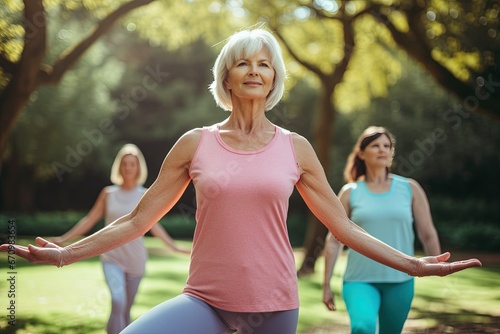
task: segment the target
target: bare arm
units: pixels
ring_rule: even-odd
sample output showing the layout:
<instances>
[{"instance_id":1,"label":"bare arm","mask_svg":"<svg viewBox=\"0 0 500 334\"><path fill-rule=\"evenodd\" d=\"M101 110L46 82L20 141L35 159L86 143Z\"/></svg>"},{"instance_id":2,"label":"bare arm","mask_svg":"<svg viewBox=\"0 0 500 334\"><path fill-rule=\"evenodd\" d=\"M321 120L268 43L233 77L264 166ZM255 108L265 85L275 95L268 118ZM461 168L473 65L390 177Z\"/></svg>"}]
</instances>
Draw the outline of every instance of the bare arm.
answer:
<instances>
[{"instance_id":1,"label":"bare arm","mask_svg":"<svg viewBox=\"0 0 500 334\"><path fill-rule=\"evenodd\" d=\"M412 208L417 235L423 246L426 255L436 255L441 254L441 249L438 235L433 222L427 197L423 189L415 180L409 179L413 195Z\"/></svg>"},{"instance_id":2,"label":"bare arm","mask_svg":"<svg viewBox=\"0 0 500 334\"><path fill-rule=\"evenodd\" d=\"M152 227L150 231L152 235L158 238L164 242L168 247L175 251L182 253L189 254L190 250L185 249L177 245L170 235L168 233L159 222Z\"/></svg>"},{"instance_id":3,"label":"bare arm","mask_svg":"<svg viewBox=\"0 0 500 334\"><path fill-rule=\"evenodd\" d=\"M326 238L325 242L324 257L325 265L323 285L323 302L327 307L328 309L333 311L336 310L334 295L331 289L330 283L332 276L337 260L341 253L344 245L338 240L329 232ZM350 215L349 199L350 195L350 189L348 190L342 189L339 194L339 198L348 216Z\"/></svg>"},{"instance_id":4,"label":"bare arm","mask_svg":"<svg viewBox=\"0 0 500 334\"><path fill-rule=\"evenodd\" d=\"M444 263L449 257L449 253L419 259L407 255L391 247L368 234L349 219L342 205L330 186L323 169L310 143L303 137L294 134L294 145L301 175L296 187L308 207L339 241L356 251L378 262L414 276L438 275L443 276L469 267L482 265L479 261L475 259L460 262Z\"/></svg>"},{"instance_id":5,"label":"bare arm","mask_svg":"<svg viewBox=\"0 0 500 334\"><path fill-rule=\"evenodd\" d=\"M189 167L201 135L201 129L189 131L181 137L166 156L157 179L144 195L134 210L129 214L122 217L95 233L77 242L62 248L41 238L35 239L39 247L31 245L27 247L8 245L1 245L0 250L7 251L14 249L16 254L34 263L48 263L60 266L68 264L87 258L98 255L120 246L138 237L143 235L173 207L181 196L190 182Z\"/></svg>"},{"instance_id":6,"label":"bare arm","mask_svg":"<svg viewBox=\"0 0 500 334\"><path fill-rule=\"evenodd\" d=\"M84 235L86 233L93 227L104 217L105 213L106 202L107 194L107 187L101 190L96 201L91 209L85 217L84 217L75 225L68 231L61 236L51 239L52 242L58 245L60 245L76 237Z\"/></svg>"}]
</instances>

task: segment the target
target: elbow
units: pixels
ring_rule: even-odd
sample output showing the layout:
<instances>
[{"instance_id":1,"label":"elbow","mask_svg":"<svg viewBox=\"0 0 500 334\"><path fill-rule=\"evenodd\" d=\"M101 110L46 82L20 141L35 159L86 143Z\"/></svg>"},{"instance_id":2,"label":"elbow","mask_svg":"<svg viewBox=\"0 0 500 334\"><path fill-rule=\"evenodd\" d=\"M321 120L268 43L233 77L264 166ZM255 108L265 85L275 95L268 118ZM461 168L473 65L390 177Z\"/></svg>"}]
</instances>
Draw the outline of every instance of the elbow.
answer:
<instances>
[{"instance_id":1,"label":"elbow","mask_svg":"<svg viewBox=\"0 0 500 334\"><path fill-rule=\"evenodd\" d=\"M126 220L127 221L129 222L133 229L135 233L136 237L142 236L146 234L151 228L141 217L133 212L128 215L128 216Z\"/></svg>"}]
</instances>

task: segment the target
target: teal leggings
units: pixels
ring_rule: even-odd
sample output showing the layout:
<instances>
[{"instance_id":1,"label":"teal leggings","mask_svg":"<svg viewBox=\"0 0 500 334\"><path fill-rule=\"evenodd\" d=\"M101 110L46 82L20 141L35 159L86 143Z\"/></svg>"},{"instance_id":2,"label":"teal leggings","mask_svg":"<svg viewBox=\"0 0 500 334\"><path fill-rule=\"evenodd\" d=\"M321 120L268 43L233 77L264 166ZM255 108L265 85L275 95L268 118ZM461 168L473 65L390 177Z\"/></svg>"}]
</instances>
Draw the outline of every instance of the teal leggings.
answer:
<instances>
[{"instance_id":1,"label":"teal leggings","mask_svg":"<svg viewBox=\"0 0 500 334\"><path fill-rule=\"evenodd\" d=\"M344 282L342 293L350 319L352 334L373 334L377 333L377 324L379 334L400 334L402 330L410 309L414 293L414 278L410 280L402 283L378 283L356 282Z\"/></svg>"}]
</instances>

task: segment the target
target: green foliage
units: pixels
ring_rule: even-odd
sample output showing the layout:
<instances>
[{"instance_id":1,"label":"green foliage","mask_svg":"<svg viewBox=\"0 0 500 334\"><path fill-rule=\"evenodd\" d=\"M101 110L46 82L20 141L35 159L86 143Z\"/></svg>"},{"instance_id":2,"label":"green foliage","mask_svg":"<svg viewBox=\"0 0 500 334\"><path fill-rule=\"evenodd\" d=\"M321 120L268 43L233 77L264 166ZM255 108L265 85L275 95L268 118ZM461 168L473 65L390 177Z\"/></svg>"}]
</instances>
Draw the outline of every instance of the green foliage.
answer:
<instances>
[{"instance_id":1,"label":"green foliage","mask_svg":"<svg viewBox=\"0 0 500 334\"><path fill-rule=\"evenodd\" d=\"M183 48L166 53L164 49L158 47L154 48L139 40L133 40L131 36L122 32L114 37L117 56L130 64L123 78L122 84L112 92L117 101L117 112L113 120L119 130L118 139L146 144L158 141L167 142L174 141L189 129L213 123L227 115L216 108L208 88L212 80L212 74L209 70L215 58L213 50L201 41L197 41Z\"/></svg>"},{"instance_id":2,"label":"green foliage","mask_svg":"<svg viewBox=\"0 0 500 334\"><path fill-rule=\"evenodd\" d=\"M16 214L0 213L0 236L6 237L7 233L7 228L9 220L15 222L17 236L55 236L63 234L78 222L85 214L80 212L70 211L61 211L59 212L42 212L31 215L29 214ZM102 228L103 224L101 223L95 226L92 231Z\"/></svg>"},{"instance_id":3,"label":"green foliage","mask_svg":"<svg viewBox=\"0 0 500 334\"><path fill-rule=\"evenodd\" d=\"M52 212L39 212L32 215L26 214L14 214L0 213L0 237L5 237L7 234L7 228L9 220L15 221L16 231L18 236L56 236L61 235L73 227L80 219L84 217L86 213L74 211L54 211ZM192 239L195 223L194 219L186 219L186 217L181 215L167 215L160 220L160 222L174 239ZM88 232L87 235L101 229L104 225L103 220Z\"/></svg>"},{"instance_id":4,"label":"green foliage","mask_svg":"<svg viewBox=\"0 0 500 334\"><path fill-rule=\"evenodd\" d=\"M496 252L500 251L500 227L498 224L498 218L500 215L500 209L495 201L475 198L471 198L467 200L458 200L454 198L444 197L434 197L430 199L431 209L436 227L441 240L442 244L453 249L477 251L489 251Z\"/></svg>"},{"instance_id":5,"label":"green foliage","mask_svg":"<svg viewBox=\"0 0 500 334\"><path fill-rule=\"evenodd\" d=\"M455 228L448 230L451 235L452 243L456 245L465 245L466 248L472 251L477 251L500 252L500 227L498 226L472 222L468 222L460 221L460 225L456 224Z\"/></svg>"}]
</instances>

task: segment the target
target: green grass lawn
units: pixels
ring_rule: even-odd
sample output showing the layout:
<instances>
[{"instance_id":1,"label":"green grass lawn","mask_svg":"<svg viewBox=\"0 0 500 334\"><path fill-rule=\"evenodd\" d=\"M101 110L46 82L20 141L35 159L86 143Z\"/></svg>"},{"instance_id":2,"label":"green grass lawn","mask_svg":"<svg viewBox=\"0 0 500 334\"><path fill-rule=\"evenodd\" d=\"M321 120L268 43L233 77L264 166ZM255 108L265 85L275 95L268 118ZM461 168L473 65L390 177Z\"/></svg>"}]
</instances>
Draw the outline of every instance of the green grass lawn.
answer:
<instances>
[{"instance_id":1,"label":"green grass lawn","mask_svg":"<svg viewBox=\"0 0 500 334\"><path fill-rule=\"evenodd\" d=\"M9 297L10 284L7 280L12 276L8 267L6 254L2 252L0 270L0 333L35 334L61 333L70 334L105 334L105 326L110 310L109 294L105 284L99 260L95 258L79 262L63 268L40 265L32 265L21 259L17 259L15 271L15 326L8 325L9 303L14 299ZM484 267L471 269L444 278L436 277L418 278L416 282L416 294L408 323L419 327L431 327L439 323L474 322L487 322L496 317L500 317L500 267ZM132 317L136 318L154 306L180 293L187 277L189 259L187 255L177 254L163 248L159 239L147 238L146 242L150 252L146 275L141 284L132 312ZM329 313L321 301L321 287L323 259L321 257L317 264L317 272L309 277L299 279L299 287L301 304L298 333L308 333L313 328L325 328L333 323L348 326L348 319L341 296L336 296L338 311ZM332 282L338 293L340 286L340 273L345 262L345 257L341 257ZM298 264L302 259L298 251L297 256Z\"/></svg>"}]
</instances>

